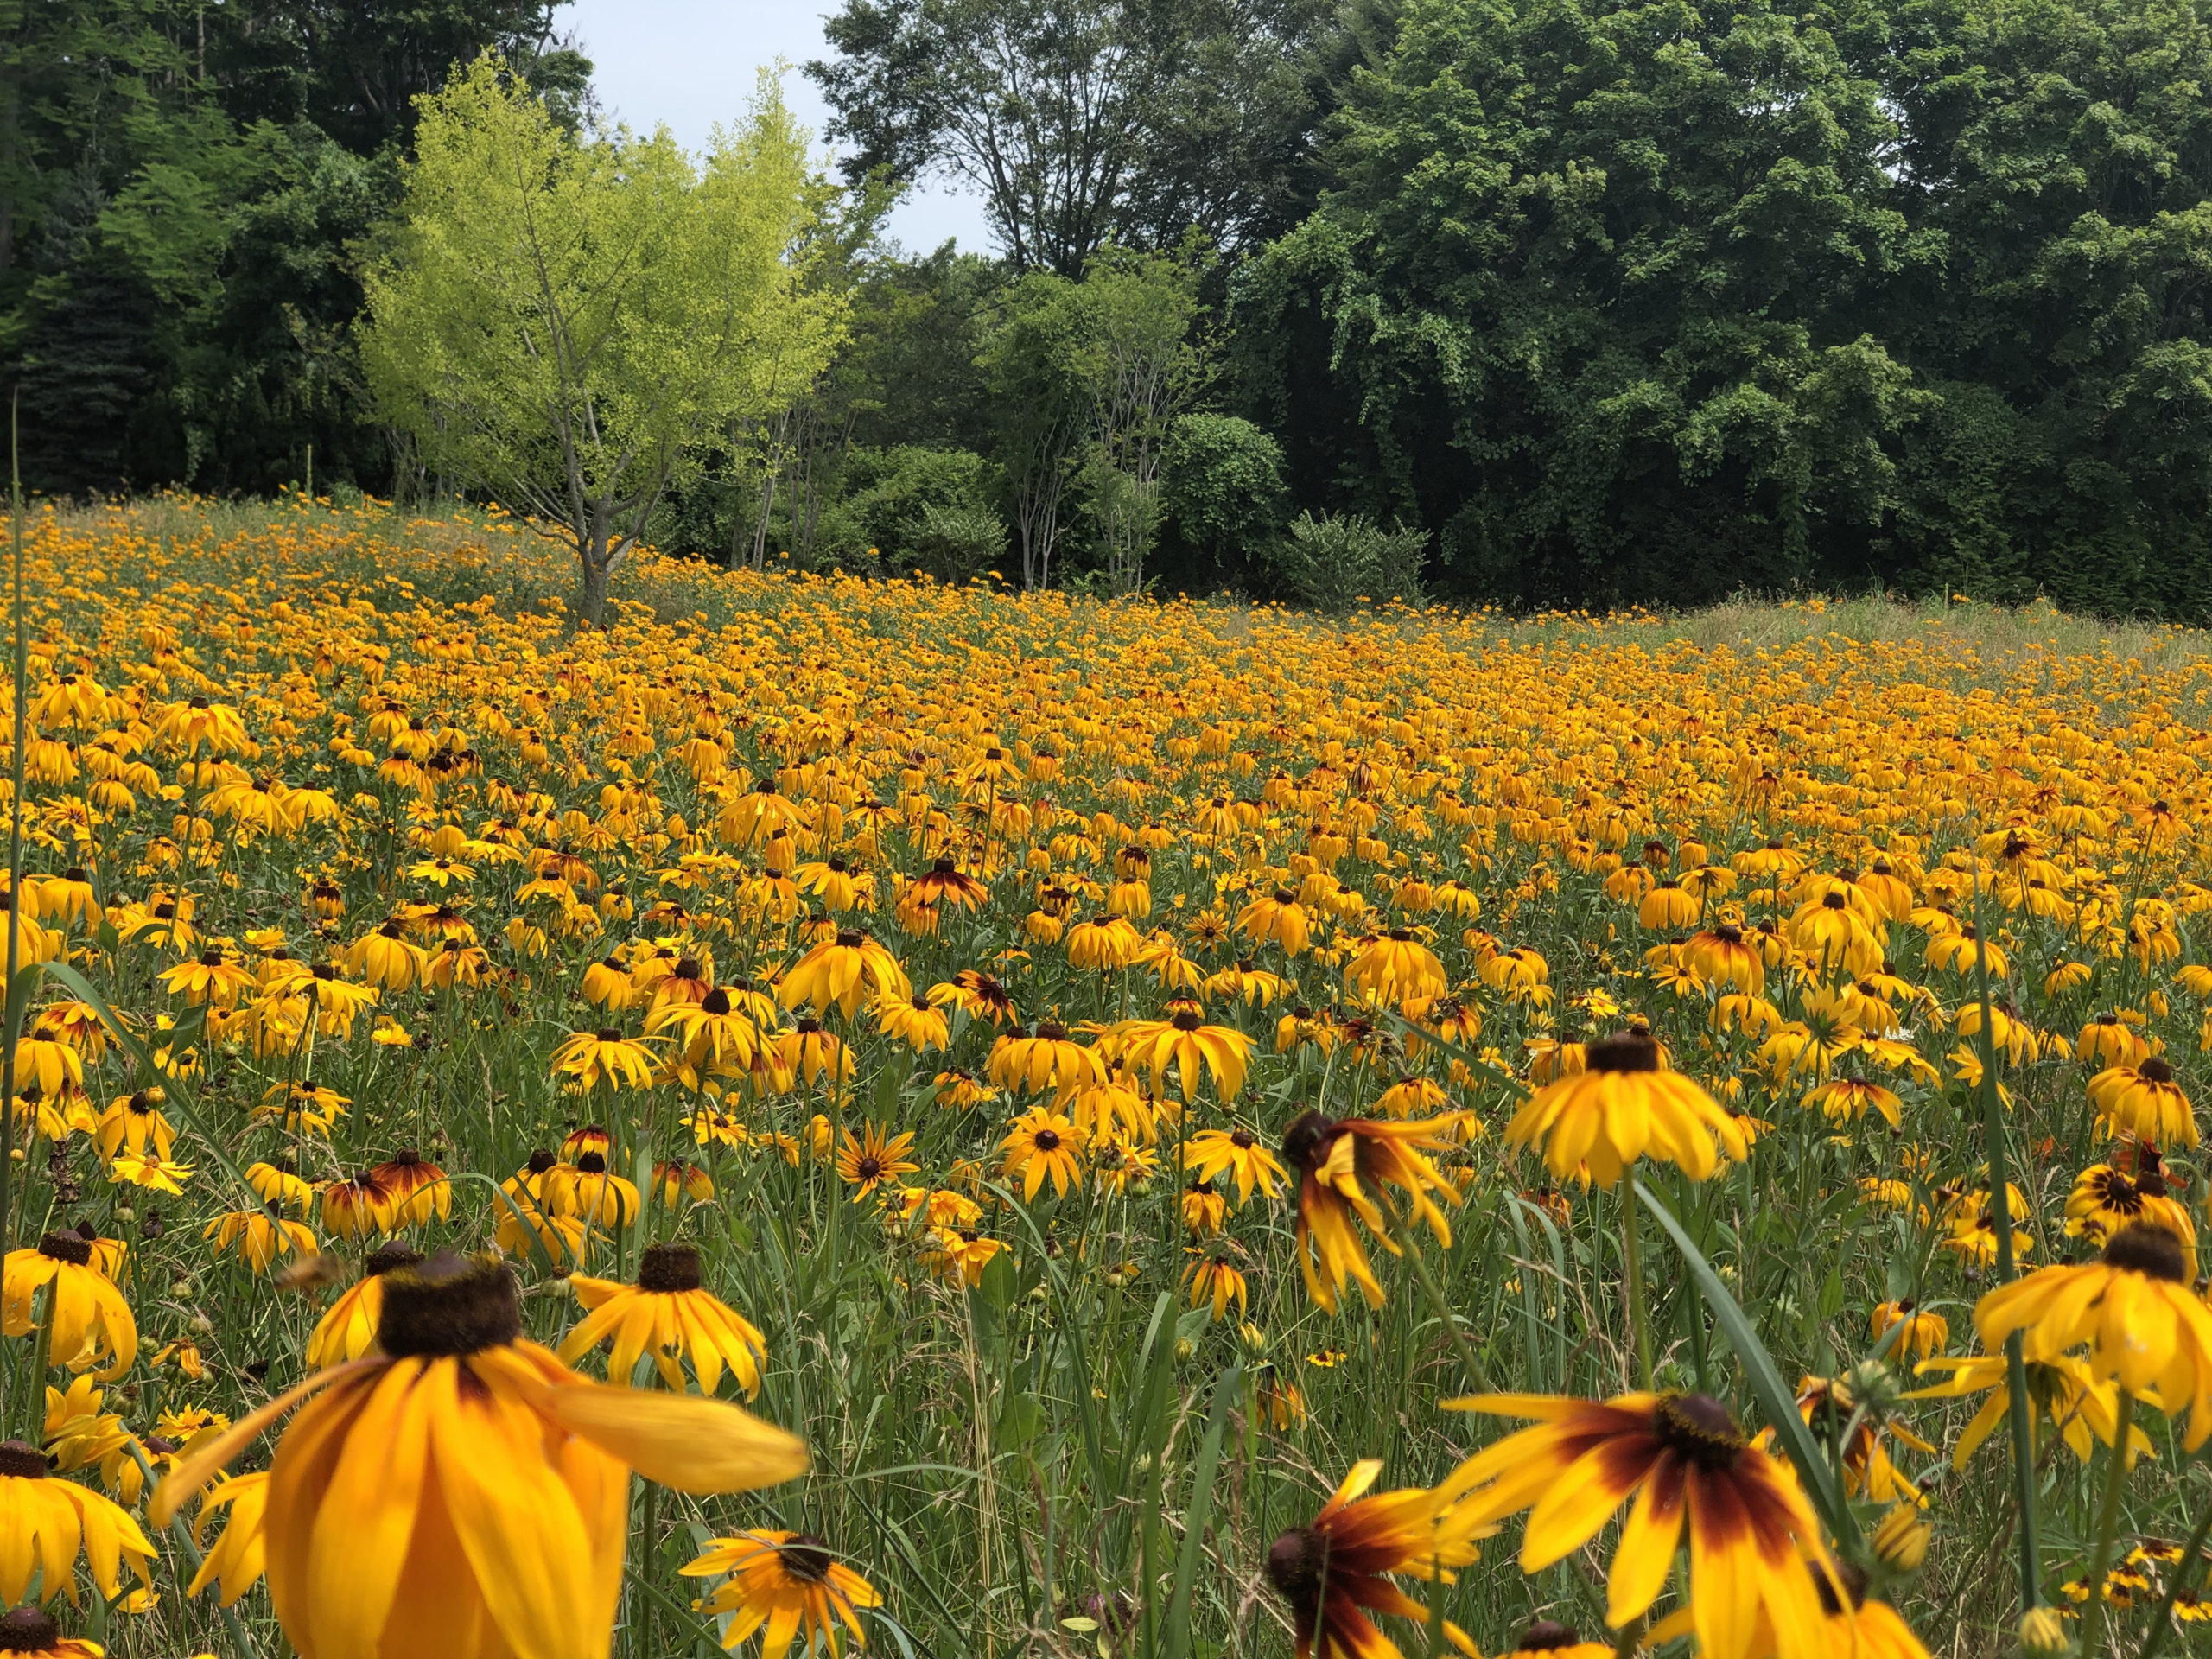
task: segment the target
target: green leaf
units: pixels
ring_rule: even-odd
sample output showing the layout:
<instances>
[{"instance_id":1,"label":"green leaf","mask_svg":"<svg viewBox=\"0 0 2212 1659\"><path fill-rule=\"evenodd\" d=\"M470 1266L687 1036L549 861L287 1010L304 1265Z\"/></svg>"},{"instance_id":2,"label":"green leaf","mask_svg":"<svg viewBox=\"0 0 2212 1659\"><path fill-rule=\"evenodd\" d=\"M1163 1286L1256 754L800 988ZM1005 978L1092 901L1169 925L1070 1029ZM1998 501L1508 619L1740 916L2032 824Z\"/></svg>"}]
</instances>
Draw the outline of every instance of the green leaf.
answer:
<instances>
[{"instance_id":1,"label":"green leaf","mask_svg":"<svg viewBox=\"0 0 2212 1659\"><path fill-rule=\"evenodd\" d=\"M1635 1193L1670 1237L1733 1349L1766 1418L1828 1529L1849 1553L1859 1554L1863 1544L1858 1525L1829 1466L1796 1409L1795 1391L1788 1386L1747 1316L1683 1228L1660 1199L1631 1174L1630 1179Z\"/></svg>"},{"instance_id":2,"label":"green leaf","mask_svg":"<svg viewBox=\"0 0 2212 1659\"><path fill-rule=\"evenodd\" d=\"M1161 1659L1184 1659L1190 1648L1191 1606L1194 1587L1203 1563L1205 1532L1208 1525L1221 1448L1231 1401L1237 1397L1242 1377L1242 1362L1233 1362L1216 1380L1208 1425L1193 1470L1191 1502L1185 1512L1184 1539L1171 1594Z\"/></svg>"}]
</instances>

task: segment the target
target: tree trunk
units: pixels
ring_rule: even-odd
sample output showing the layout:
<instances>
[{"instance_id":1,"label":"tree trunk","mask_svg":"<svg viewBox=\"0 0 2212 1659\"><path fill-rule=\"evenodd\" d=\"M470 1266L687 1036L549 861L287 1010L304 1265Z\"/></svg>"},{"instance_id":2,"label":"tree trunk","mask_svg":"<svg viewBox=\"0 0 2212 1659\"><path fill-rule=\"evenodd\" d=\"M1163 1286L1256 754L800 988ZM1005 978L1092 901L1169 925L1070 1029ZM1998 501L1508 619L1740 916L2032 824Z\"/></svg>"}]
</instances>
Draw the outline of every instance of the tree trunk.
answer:
<instances>
[{"instance_id":1,"label":"tree trunk","mask_svg":"<svg viewBox=\"0 0 2212 1659\"><path fill-rule=\"evenodd\" d=\"M595 628L603 627L611 566L586 555L582 559L582 586L579 609L580 626Z\"/></svg>"}]
</instances>

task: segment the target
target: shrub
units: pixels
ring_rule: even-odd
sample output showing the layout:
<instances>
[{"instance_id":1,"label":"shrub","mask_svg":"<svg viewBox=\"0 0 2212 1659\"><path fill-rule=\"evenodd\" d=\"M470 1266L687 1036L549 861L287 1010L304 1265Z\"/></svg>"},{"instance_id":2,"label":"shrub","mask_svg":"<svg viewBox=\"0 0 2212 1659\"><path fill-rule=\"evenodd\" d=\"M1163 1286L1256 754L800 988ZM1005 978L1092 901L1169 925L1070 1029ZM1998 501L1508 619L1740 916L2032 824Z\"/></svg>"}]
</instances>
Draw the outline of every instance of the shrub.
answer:
<instances>
[{"instance_id":1,"label":"shrub","mask_svg":"<svg viewBox=\"0 0 2212 1659\"><path fill-rule=\"evenodd\" d=\"M1302 513L1289 527L1287 542L1276 551L1276 575L1287 594L1305 604L1329 611L1348 610L1363 599L1381 602L1395 599L1418 603L1421 597L1420 575L1427 543L1426 532L1400 524L1387 531L1363 516Z\"/></svg>"}]
</instances>

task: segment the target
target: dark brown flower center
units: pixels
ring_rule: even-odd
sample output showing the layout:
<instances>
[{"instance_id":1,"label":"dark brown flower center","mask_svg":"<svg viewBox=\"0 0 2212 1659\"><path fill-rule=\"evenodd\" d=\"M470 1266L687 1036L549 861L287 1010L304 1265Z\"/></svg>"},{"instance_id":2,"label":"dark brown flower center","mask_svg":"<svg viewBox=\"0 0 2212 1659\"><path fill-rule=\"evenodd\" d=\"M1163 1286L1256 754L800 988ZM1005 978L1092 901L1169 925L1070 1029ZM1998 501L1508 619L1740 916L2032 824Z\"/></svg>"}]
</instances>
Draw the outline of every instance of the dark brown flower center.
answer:
<instances>
[{"instance_id":1,"label":"dark brown flower center","mask_svg":"<svg viewBox=\"0 0 2212 1659\"><path fill-rule=\"evenodd\" d=\"M1334 1138L1335 1124L1322 1114L1309 1110L1295 1119L1285 1132L1282 1147L1285 1158L1301 1171L1316 1167Z\"/></svg>"},{"instance_id":2,"label":"dark brown flower center","mask_svg":"<svg viewBox=\"0 0 2212 1659\"><path fill-rule=\"evenodd\" d=\"M378 1277L402 1268L414 1267L425 1260L422 1253L397 1242L384 1243L365 1257L363 1267L366 1277Z\"/></svg>"},{"instance_id":3,"label":"dark brown flower center","mask_svg":"<svg viewBox=\"0 0 2212 1659\"><path fill-rule=\"evenodd\" d=\"M667 1294L697 1290L702 1283L700 1252L692 1244L656 1244L646 1248L640 1262L637 1282L639 1289Z\"/></svg>"},{"instance_id":4,"label":"dark brown flower center","mask_svg":"<svg viewBox=\"0 0 2212 1659\"><path fill-rule=\"evenodd\" d=\"M1573 1628L1551 1619L1540 1619L1530 1624L1516 1647L1516 1652L1541 1652L1555 1650L1577 1645L1581 1638Z\"/></svg>"},{"instance_id":5,"label":"dark brown flower center","mask_svg":"<svg viewBox=\"0 0 2212 1659\"><path fill-rule=\"evenodd\" d=\"M588 1151L580 1154L576 1160L576 1168L580 1173L594 1174L605 1174L607 1166L604 1156L597 1151Z\"/></svg>"},{"instance_id":6,"label":"dark brown flower center","mask_svg":"<svg viewBox=\"0 0 2212 1659\"><path fill-rule=\"evenodd\" d=\"M1619 1073L1656 1071L1659 1068L1659 1047L1648 1031L1629 1031L1618 1033L1589 1045L1586 1052L1586 1065L1591 1071Z\"/></svg>"},{"instance_id":7,"label":"dark brown flower center","mask_svg":"<svg viewBox=\"0 0 2212 1659\"><path fill-rule=\"evenodd\" d=\"M35 1654L52 1650L60 1640L57 1622L37 1606L19 1607L0 1617L0 1652Z\"/></svg>"},{"instance_id":8,"label":"dark brown flower center","mask_svg":"<svg viewBox=\"0 0 2212 1659\"><path fill-rule=\"evenodd\" d=\"M517 1284L511 1271L501 1262L442 1251L429 1259L387 1274L378 1334L378 1346L391 1357L460 1356L514 1342L522 1332Z\"/></svg>"},{"instance_id":9,"label":"dark brown flower center","mask_svg":"<svg viewBox=\"0 0 2212 1659\"><path fill-rule=\"evenodd\" d=\"M81 1236L67 1231L45 1235L37 1248L40 1254L51 1260L84 1266L90 1262L92 1255L90 1246Z\"/></svg>"},{"instance_id":10,"label":"dark brown flower center","mask_svg":"<svg viewBox=\"0 0 2212 1659\"><path fill-rule=\"evenodd\" d=\"M1050 1042L1063 1042L1069 1039L1069 1033L1065 1027L1055 1021L1048 1021L1039 1024L1034 1033L1037 1039Z\"/></svg>"},{"instance_id":11,"label":"dark brown flower center","mask_svg":"<svg viewBox=\"0 0 2212 1659\"><path fill-rule=\"evenodd\" d=\"M595 1032L595 1038L598 1042L605 1044L617 1043L622 1040L622 1033L619 1028L601 1027Z\"/></svg>"},{"instance_id":12,"label":"dark brown flower center","mask_svg":"<svg viewBox=\"0 0 2212 1659\"><path fill-rule=\"evenodd\" d=\"M1300 1527L1279 1535L1268 1551L1266 1570L1270 1582L1297 1614L1301 1625L1310 1623L1317 1611L1330 1548L1326 1535L1313 1529Z\"/></svg>"},{"instance_id":13,"label":"dark brown flower center","mask_svg":"<svg viewBox=\"0 0 2212 1659\"><path fill-rule=\"evenodd\" d=\"M22 1441L10 1440L0 1444L0 1477L16 1478L44 1478L50 1473L50 1465L45 1453Z\"/></svg>"},{"instance_id":14,"label":"dark brown flower center","mask_svg":"<svg viewBox=\"0 0 2212 1659\"><path fill-rule=\"evenodd\" d=\"M2186 1250L2182 1240L2170 1229L2152 1221L2133 1220L2113 1235L2104 1249L2103 1259L2107 1266L2168 1282L2186 1283L2189 1277Z\"/></svg>"},{"instance_id":15,"label":"dark brown flower center","mask_svg":"<svg viewBox=\"0 0 2212 1659\"><path fill-rule=\"evenodd\" d=\"M531 1152L526 1165L528 1173L534 1175L542 1174L556 1166L559 1160L555 1153L543 1149Z\"/></svg>"},{"instance_id":16,"label":"dark brown flower center","mask_svg":"<svg viewBox=\"0 0 2212 1659\"><path fill-rule=\"evenodd\" d=\"M2139 1076L2145 1080L2158 1085L2171 1084L2174 1079L2174 1073L2169 1063L2161 1057L2153 1056L2145 1059L2138 1069Z\"/></svg>"},{"instance_id":17,"label":"dark brown flower center","mask_svg":"<svg viewBox=\"0 0 2212 1659\"><path fill-rule=\"evenodd\" d=\"M702 976L701 965L696 958L686 956L678 959L672 972L672 976L683 979L697 979Z\"/></svg>"},{"instance_id":18,"label":"dark brown flower center","mask_svg":"<svg viewBox=\"0 0 2212 1659\"><path fill-rule=\"evenodd\" d=\"M1056 1150L1061 1146L1061 1138L1055 1130L1046 1128L1036 1131L1033 1142L1039 1151L1049 1153Z\"/></svg>"},{"instance_id":19,"label":"dark brown flower center","mask_svg":"<svg viewBox=\"0 0 2212 1659\"><path fill-rule=\"evenodd\" d=\"M813 1583L819 1583L827 1580L834 1558L824 1541L811 1535L800 1534L794 1535L778 1548L782 1566L791 1576Z\"/></svg>"},{"instance_id":20,"label":"dark brown flower center","mask_svg":"<svg viewBox=\"0 0 2212 1659\"><path fill-rule=\"evenodd\" d=\"M1169 1023L1173 1028L1180 1032L1194 1032L1199 1029L1202 1022L1199 1015L1195 1012L1187 1009L1179 1011L1171 1017Z\"/></svg>"},{"instance_id":21,"label":"dark brown flower center","mask_svg":"<svg viewBox=\"0 0 2212 1659\"><path fill-rule=\"evenodd\" d=\"M702 1012L711 1016L721 1016L728 1014L733 1010L730 1000L723 988L717 987L709 990L702 1000L700 1006Z\"/></svg>"},{"instance_id":22,"label":"dark brown flower center","mask_svg":"<svg viewBox=\"0 0 2212 1659\"><path fill-rule=\"evenodd\" d=\"M858 949L863 944L866 935L859 930L845 929L836 932L835 942L837 947L844 949Z\"/></svg>"},{"instance_id":23,"label":"dark brown flower center","mask_svg":"<svg viewBox=\"0 0 2212 1659\"><path fill-rule=\"evenodd\" d=\"M1681 1457L1707 1470L1724 1471L1732 1467L1748 1443L1725 1404L1706 1395L1683 1393L1662 1395L1654 1410L1654 1430L1663 1445Z\"/></svg>"}]
</instances>

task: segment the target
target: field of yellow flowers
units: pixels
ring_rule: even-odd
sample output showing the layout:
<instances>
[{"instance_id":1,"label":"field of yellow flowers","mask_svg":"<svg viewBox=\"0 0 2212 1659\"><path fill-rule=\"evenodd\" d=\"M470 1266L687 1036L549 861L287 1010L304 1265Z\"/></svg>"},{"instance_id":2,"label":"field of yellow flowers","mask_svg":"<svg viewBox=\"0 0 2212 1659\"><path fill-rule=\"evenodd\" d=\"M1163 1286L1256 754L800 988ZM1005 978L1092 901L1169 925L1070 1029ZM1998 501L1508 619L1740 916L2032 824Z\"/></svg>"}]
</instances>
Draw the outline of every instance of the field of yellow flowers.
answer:
<instances>
[{"instance_id":1,"label":"field of yellow flowers","mask_svg":"<svg viewBox=\"0 0 2212 1659\"><path fill-rule=\"evenodd\" d=\"M906 1659L1344 1659L1656 1651L1730 1659L2184 1651L2205 1645L2212 1331L2198 1260L2200 1056L2212 1047L2211 667L2189 635L1982 649L1944 620L1869 644L1809 619L1792 643L1695 644L1656 623L1374 612L1337 621L1190 601L1122 605L633 561L615 627L578 633L557 604L558 562L511 521L171 503L27 517L15 735L0 1224L0 1654L565 1659L871 1648Z\"/></svg>"}]
</instances>

